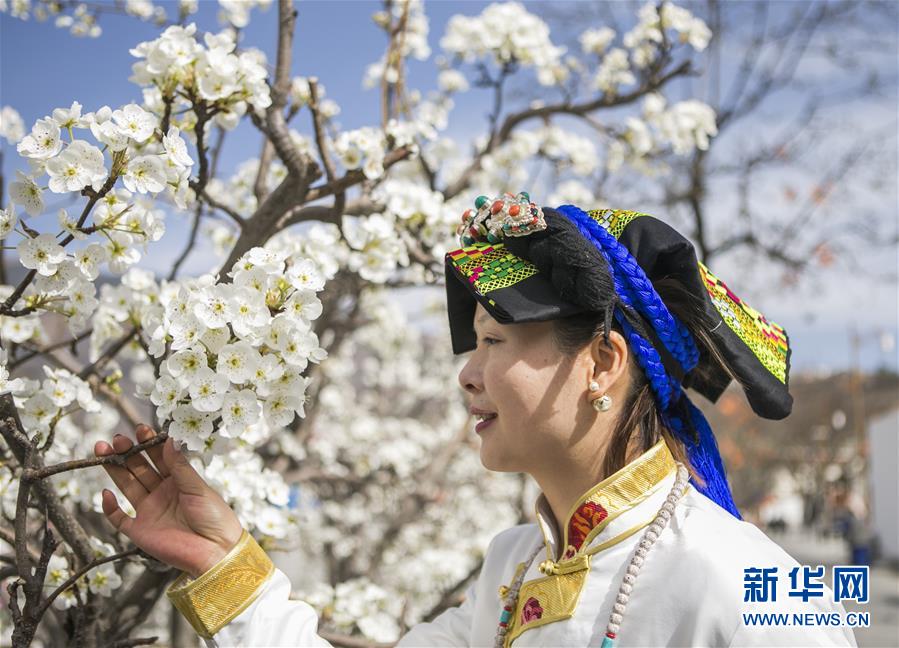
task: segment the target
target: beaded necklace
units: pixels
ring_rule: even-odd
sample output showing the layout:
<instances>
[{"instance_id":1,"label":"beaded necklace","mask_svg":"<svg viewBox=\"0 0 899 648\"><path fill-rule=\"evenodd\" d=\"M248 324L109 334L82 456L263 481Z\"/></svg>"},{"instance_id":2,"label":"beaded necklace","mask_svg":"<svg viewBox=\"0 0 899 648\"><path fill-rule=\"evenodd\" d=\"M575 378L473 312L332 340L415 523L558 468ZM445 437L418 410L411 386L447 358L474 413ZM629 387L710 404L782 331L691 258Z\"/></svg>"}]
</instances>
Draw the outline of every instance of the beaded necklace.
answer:
<instances>
[{"instance_id":1,"label":"beaded necklace","mask_svg":"<svg viewBox=\"0 0 899 648\"><path fill-rule=\"evenodd\" d=\"M665 501L639 542L620 585L602 644L600 648L614 648L617 635L635 582L650 550L673 515L674 509L683 495L689 479L689 473L682 463L676 461L677 474L674 484ZM544 546L539 545L523 564L524 568L519 570L503 598L504 605L494 642L494 648L503 648L509 624L516 606L519 592L529 568Z\"/></svg>"}]
</instances>

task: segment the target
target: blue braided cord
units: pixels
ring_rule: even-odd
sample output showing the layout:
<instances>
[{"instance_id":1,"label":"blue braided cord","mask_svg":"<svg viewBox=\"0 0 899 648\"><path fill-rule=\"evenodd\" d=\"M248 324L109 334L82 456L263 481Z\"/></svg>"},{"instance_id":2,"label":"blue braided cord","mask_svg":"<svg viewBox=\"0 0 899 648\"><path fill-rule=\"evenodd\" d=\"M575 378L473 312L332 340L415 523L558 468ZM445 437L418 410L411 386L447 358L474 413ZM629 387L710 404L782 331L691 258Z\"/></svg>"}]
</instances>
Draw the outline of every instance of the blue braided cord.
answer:
<instances>
[{"instance_id":1,"label":"blue braided cord","mask_svg":"<svg viewBox=\"0 0 899 648\"><path fill-rule=\"evenodd\" d=\"M557 209L576 224L583 235L595 245L614 269L613 274L616 281L616 290L627 282L626 292L619 291L619 296L636 310L646 317L653 326L662 342L675 359L680 363L686 373L695 367L699 359L699 351L687 328L669 310L640 266L624 245L585 212L574 205L563 205Z\"/></svg>"},{"instance_id":2,"label":"blue braided cord","mask_svg":"<svg viewBox=\"0 0 899 648\"><path fill-rule=\"evenodd\" d=\"M695 406L678 383L667 374L657 350L633 328L617 307L614 313L623 330L638 363L645 373L668 426L684 444L691 465L703 480L704 486L693 482L694 487L737 518L742 518L734 502L716 440L708 423L701 411ZM675 414L676 405L685 405L690 415L690 426ZM698 441L692 439L691 428L698 433Z\"/></svg>"},{"instance_id":3,"label":"blue braided cord","mask_svg":"<svg viewBox=\"0 0 899 648\"><path fill-rule=\"evenodd\" d=\"M698 441L692 440L689 428L679 416L667 416L668 424L685 444L690 464L703 479L706 485L702 486L693 482L694 487L737 518L743 520L734 501L715 437L703 413L696 407L685 393L681 392L682 403L688 410L692 427L698 434Z\"/></svg>"},{"instance_id":4,"label":"blue braided cord","mask_svg":"<svg viewBox=\"0 0 899 648\"><path fill-rule=\"evenodd\" d=\"M668 427L683 441L692 467L706 483L703 487L693 482L698 490L736 517L742 519L733 499L715 438L703 414L690 400L677 381L669 376L655 347L635 330L619 308L615 308L615 316L622 328L639 365L646 375ZM699 351L685 326L671 314L636 261L618 240L580 209L569 204L559 208L578 228L588 241L592 242L608 263L616 290L622 303L649 318L663 343L687 371L698 363ZM690 426L674 413L678 406L685 406L690 416ZM654 309L647 307L646 300L658 302ZM690 428L698 433L698 441L693 441ZM614 263L606 247L613 251ZM648 284L650 289L640 288L640 284Z\"/></svg>"},{"instance_id":5,"label":"blue braided cord","mask_svg":"<svg viewBox=\"0 0 899 648\"><path fill-rule=\"evenodd\" d=\"M643 369L662 412L667 411L672 404L672 397L676 394L675 387L665 369L658 351L644 337L640 335L621 313L620 309L616 308L615 313L616 319L622 327L629 344L639 365Z\"/></svg>"}]
</instances>

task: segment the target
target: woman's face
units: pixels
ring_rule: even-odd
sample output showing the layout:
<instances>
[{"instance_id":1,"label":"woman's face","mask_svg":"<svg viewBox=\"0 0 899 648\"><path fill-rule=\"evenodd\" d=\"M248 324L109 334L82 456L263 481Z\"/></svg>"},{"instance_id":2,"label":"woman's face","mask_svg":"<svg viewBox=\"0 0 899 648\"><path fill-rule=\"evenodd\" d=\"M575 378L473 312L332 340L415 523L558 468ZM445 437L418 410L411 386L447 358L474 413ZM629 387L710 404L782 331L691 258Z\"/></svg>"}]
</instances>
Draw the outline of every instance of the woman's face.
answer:
<instances>
[{"instance_id":1,"label":"woman's face","mask_svg":"<svg viewBox=\"0 0 899 648\"><path fill-rule=\"evenodd\" d=\"M573 452L594 451L595 435L585 434L596 421L596 413L590 405L588 386L596 366L589 350L570 356L563 355L556 347L552 335L553 323L500 324L478 303L474 323L477 345L459 375L459 382L466 391L469 408L498 415L478 432L481 439L481 461L487 469L498 471L520 471L534 474Z\"/></svg>"}]
</instances>

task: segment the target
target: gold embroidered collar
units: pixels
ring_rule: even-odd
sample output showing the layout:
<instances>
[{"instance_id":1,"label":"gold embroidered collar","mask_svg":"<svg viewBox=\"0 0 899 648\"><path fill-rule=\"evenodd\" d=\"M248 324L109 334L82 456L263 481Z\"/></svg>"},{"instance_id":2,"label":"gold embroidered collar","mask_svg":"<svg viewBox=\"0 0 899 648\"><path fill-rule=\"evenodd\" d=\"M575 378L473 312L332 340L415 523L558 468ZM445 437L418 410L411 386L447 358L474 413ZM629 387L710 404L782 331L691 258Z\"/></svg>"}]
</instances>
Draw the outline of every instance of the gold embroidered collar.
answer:
<instances>
[{"instance_id":1,"label":"gold embroidered collar","mask_svg":"<svg viewBox=\"0 0 899 648\"><path fill-rule=\"evenodd\" d=\"M558 560L568 561L585 553L593 539L615 518L639 504L653 489L660 482L676 468L673 457L664 439L660 439L653 447L612 475L592 487L573 504L566 517L564 526L560 527L563 534L561 546L564 550ZM545 496L541 493L535 504L537 520L543 533L548 556L554 559L558 553L552 550L557 542L556 530L552 522L554 518Z\"/></svg>"}]
</instances>

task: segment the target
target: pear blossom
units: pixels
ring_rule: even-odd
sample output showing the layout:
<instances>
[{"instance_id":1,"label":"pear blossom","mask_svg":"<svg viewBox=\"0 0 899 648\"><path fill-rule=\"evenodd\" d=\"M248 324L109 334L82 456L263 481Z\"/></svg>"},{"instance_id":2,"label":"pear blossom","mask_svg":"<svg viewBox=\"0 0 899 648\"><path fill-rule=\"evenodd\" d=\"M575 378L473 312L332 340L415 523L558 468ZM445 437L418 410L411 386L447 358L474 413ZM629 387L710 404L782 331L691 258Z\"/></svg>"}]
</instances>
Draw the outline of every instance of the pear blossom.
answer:
<instances>
[{"instance_id":1,"label":"pear blossom","mask_svg":"<svg viewBox=\"0 0 899 648\"><path fill-rule=\"evenodd\" d=\"M17 222L17 217L15 213L15 204L11 204L5 209L0 209L0 240L4 239L15 229Z\"/></svg>"},{"instance_id":2,"label":"pear blossom","mask_svg":"<svg viewBox=\"0 0 899 648\"><path fill-rule=\"evenodd\" d=\"M243 389L235 392L229 392L224 398L222 409L222 417L225 427L222 433L227 436L235 436L240 434L251 424L257 420L261 409L255 393L249 389Z\"/></svg>"},{"instance_id":3,"label":"pear blossom","mask_svg":"<svg viewBox=\"0 0 899 648\"><path fill-rule=\"evenodd\" d=\"M216 328L224 326L228 323L231 312L227 290L219 286L215 286L207 289L202 292L194 307L194 313L198 320L205 326L211 328Z\"/></svg>"},{"instance_id":4,"label":"pear blossom","mask_svg":"<svg viewBox=\"0 0 899 648\"><path fill-rule=\"evenodd\" d=\"M120 131L135 141L139 143L146 141L153 133L157 125L157 120L153 115L136 104L131 103L112 113L112 119Z\"/></svg>"},{"instance_id":5,"label":"pear blossom","mask_svg":"<svg viewBox=\"0 0 899 648\"><path fill-rule=\"evenodd\" d=\"M295 395L283 390L274 390L266 399L263 404L263 413L269 424L275 427L285 427L291 423L295 416L295 412L302 407L302 401Z\"/></svg>"},{"instance_id":6,"label":"pear blossom","mask_svg":"<svg viewBox=\"0 0 899 648\"><path fill-rule=\"evenodd\" d=\"M163 144L170 159L175 163L184 167L189 167L193 165L193 161L188 154L186 144L180 135L180 131L177 127L171 126L167 134L163 136Z\"/></svg>"},{"instance_id":7,"label":"pear blossom","mask_svg":"<svg viewBox=\"0 0 899 648\"><path fill-rule=\"evenodd\" d=\"M257 331L266 326L271 319L269 309L265 301L265 294L259 291L246 288L237 291L229 303L229 309L231 314L230 321L235 333L242 338L247 339L255 335Z\"/></svg>"},{"instance_id":8,"label":"pear blossom","mask_svg":"<svg viewBox=\"0 0 899 648\"><path fill-rule=\"evenodd\" d=\"M229 384L228 378L222 374L220 369L218 373L208 368L201 368L190 382L188 390L191 398L191 404L198 412L217 412L222 406L224 395L227 391Z\"/></svg>"},{"instance_id":9,"label":"pear blossom","mask_svg":"<svg viewBox=\"0 0 899 648\"><path fill-rule=\"evenodd\" d=\"M316 319L321 315L323 308L321 302L313 290L296 290L284 304L285 312L303 322L308 324L312 320Z\"/></svg>"},{"instance_id":10,"label":"pear blossom","mask_svg":"<svg viewBox=\"0 0 899 648\"><path fill-rule=\"evenodd\" d=\"M62 129L84 128L86 125L81 115L82 106L79 102L74 101L69 109L58 108L53 110L52 114L52 118L58 125Z\"/></svg>"},{"instance_id":11,"label":"pear blossom","mask_svg":"<svg viewBox=\"0 0 899 648\"><path fill-rule=\"evenodd\" d=\"M21 416L22 422L26 432L31 437L35 435L41 435L49 430L49 427L52 420L59 412L59 407L54 404L52 399L41 390L26 400Z\"/></svg>"},{"instance_id":12,"label":"pear blossom","mask_svg":"<svg viewBox=\"0 0 899 648\"><path fill-rule=\"evenodd\" d=\"M186 444L189 450L196 451L202 450L205 446L205 442L212 433L213 429L212 421L209 414L200 412L190 405L183 404L176 407L173 413L173 419L168 432L173 438Z\"/></svg>"},{"instance_id":13,"label":"pear blossom","mask_svg":"<svg viewBox=\"0 0 899 648\"><path fill-rule=\"evenodd\" d=\"M194 348L179 351L175 353L168 359L166 364L171 375L178 379L180 384L186 386L196 378L201 368L208 368L205 352Z\"/></svg>"},{"instance_id":14,"label":"pear blossom","mask_svg":"<svg viewBox=\"0 0 899 648\"><path fill-rule=\"evenodd\" d=\"M85 121L88 125L93 136L100 142L108 146L111 151L121 151L126 149L130 140L128 135L112 118L113 112L108 106L104 106L94 113L88 113L85 117Z\"/></svg>"},{"instance_id":15,"label":"pear blossom","mask_svg":"<svg viewBox=\"0 0 899 648\"><path fill-rule=\"evenodd\" d=\"M469 89L469 83L463 74L457 70L452 69L448 69L440 72L438 76L438 86L444 92L449 93L464 92Z\"/></svg>"},{"instance_id":16,"label":"pear blossom","mask_svg":"<svg viewBox=\"0 0 899 648\"><path fill-rule=\"evenodd\" d=\"M205 330L200 337L200 341L211 353L218 354L231 337L231 333L227 327L222 327L218 328L210 328Z\"/></svg>"},{"instance_id":17,"label":"pear blossom","mask_svg":"<svg viewBox=\"0 0 899 648\"><path fill-rule=\"evenodd\" d=\"M64 151L47 162L47 172L50 176L49 189L55 193L79 191L88 185L98 191L107 177L103 153L97 148L82 140L76 140L67 146Z\"/></svg>"},{"instance_id":18,"label":"pear blossom","mask_svg":"<svg viewBox=\"0 0 899 648\"><path fill-rule=\"evenodd\" d=\"M194 347L204 334L206 327L199 319L191 314L173 319L169 327L169 332L172 337L171 346L172 350L177 351Z\"/></svg>"},{"instance_id":19,"label":"pear blossom","mask_svg":"<svg viewBox=\"0 0 899 648\"><path fill-rule=\"evenodd\" d=\"M216 368L219 373L235 384L242 384L252 379L261 360L260 353L246 342L238 342L233 344L226 344L218 353L218 361Z\"/></svg>"},{"instance_id":20,"label":"pear blossom","mask_svg":"<svg viewBox=\"0 0 899 648\"><path fill-rule=\"evenodd\" d=\"M553 45L546 23L517 2L489 4L478 17L459 15L451 16L440 45L446 53L457 56L468 63L483 58L490 58L497 66L513 62L537 68L539 83L546 85L551 83L553 75L539 74L557 65L566 48Z\"/></svg>"},{"instance_id":21,"label":"pear blossom","mask_svg":"<svg viewBox=\"0 0 899 648\"><path fill-rule=\"evenodd\" d=\"M615 38L616 32L612 29L608 27L603 27L596 29L589 29L585 31L580 35L579 40L584 53L589 53L602 54Z\"/></svg>"},{"instance_id":22,"label":"pear blossom","mask_svg":"<svg viewBox=\"0 0 899 648\"><path fill-rule=\"evenodd\" d=\"M109 256L108 250L100 243L93 242L74 253L74 263L81 271L88 281L95 281L99 275L100 267L102 263L108 260Z\"/></svg>"},{"instance_id":23,"label":"pear blossom","mask_svg":"<svg viewBox=\"0 0 899 648\"><path fill-rule=\"evenodd\" d=\"M127 169L123 177L123 182L128 190L140 193L158 193L166 188L166 176L163 163L159 157L154 155L143 155L128 162Z\"/></svg>"},{"instance_id":24,"label":"pear blossom","mask_svg":"<svg viewBox=\"0 0 899 648\"><path fill-rule=\"evenodd\" d=\"M24 267L36 270L40 275L49 276L55 273L60 263L66 258L66 254L53 235L44 233L34 238L25 238L16 246L20 261Z\"/></svg>"},{"instance_id":25,"label":"pear blossom","mask_svg":"<svg viewBox=\"0 0 899 648\"><path fill-rule=\"evenodd\" d=\"M606 53L593 80L593 88L612 94L617 93L619 85L629 85L635 83L636 79L630 69L626 51L620 48L613 48Z\"/></svg>"},{"instance_id":26,"label":"pear blossom","mask_svg":"<svg viewBox=\"0 0 899 648\"><path fill-rule=\"evenodd\" d=\"M92 593L108 597L112 595L112 591L121 586L122 580L115 570L113 565L109 563L105 563L89 572L89 588Z\"/></svg>"},{"instance_id":27,"label":"pear blossom","mask_svg":"<svg viewBox=\"0 0 899 648\"><path fill-rule=\"evenodd\" d=\"M324 288L325 280L315 263L309 259L300 258L292 262L287 271L287 276L294 288L298 290L308 289L307 290L319 291Z\"/></svg>"},{"instance_id":28,"label":"pear blossom","mask_svg":"<svg viewBox=\"0 0 899 648\"><path fill-rule=\"evenodd\" d=\"M29 215L36 216L42 213L44 208L44 204L42 196L42 190L33 179L29 177L20 171L17 171L18 180L10 183L10 197L13 203L21 205Z\"/></svg>"},{"instance_id":29,"label":"pear blossom","mask_svg":"<svg viewBox=\"0 0 899 648\"><path fill-rule=\"evenodd\" d=\"M5 138L9 144L16 144L21 140L24 135L24 123L18 112L10 106L3 106L0 110L0 137Z\"/></svg>"},{"instance_id":30,"label":"pear blossom","mask_svg":"<svg viewBox=\"0 0 899 648\"><path fill-rule=\"evenodd\" d=\"M45 160L57 155L62 148L62 143L59 124L51 118L46 117L36 121L29 135L25 136L17 145L17 150L19 154L25 157Z\"/></svg>"},{"instance_id":31,"label":"pear blossom","mask_svg":"<svg viewBox=\"0 0 899 648\"><path fill-rule=\"evenodd\" d=\"M174 410L183 394L184 390L176 380L170 376L163 375L156 381L150 397L151 402L157 406L157 416L164 419Z\"/></svg>"}]
</instances>

